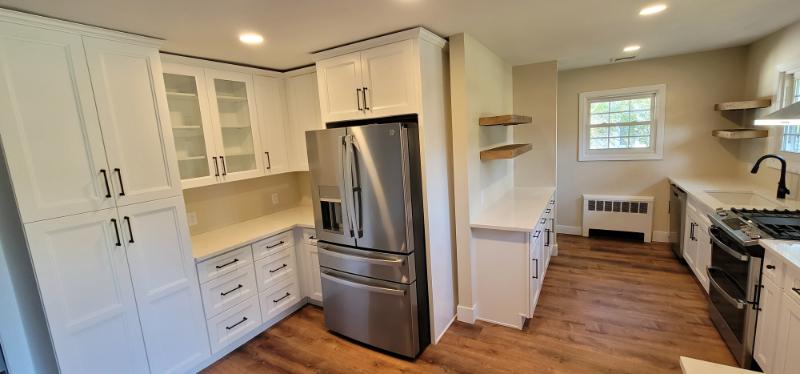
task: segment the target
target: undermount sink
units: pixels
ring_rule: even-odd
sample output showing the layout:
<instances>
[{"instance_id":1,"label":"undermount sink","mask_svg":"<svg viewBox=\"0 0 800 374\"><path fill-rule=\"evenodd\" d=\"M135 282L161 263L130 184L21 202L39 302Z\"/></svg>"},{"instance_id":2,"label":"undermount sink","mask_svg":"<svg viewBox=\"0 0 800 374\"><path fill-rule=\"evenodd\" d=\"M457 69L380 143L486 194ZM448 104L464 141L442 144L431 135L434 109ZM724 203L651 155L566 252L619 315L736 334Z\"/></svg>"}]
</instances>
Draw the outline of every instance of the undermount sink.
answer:
<instances>
[{"instance_id":1,"label":"undermount sink","mask_svg":"<svg viewBox=\"0 0 800 374\"><path fill-rule=\"evenodd\" d=\"M757 193L750 191L727 191L707 190L706 193L713 198L717 200L724 205L732 207L774 208L782 208L785 206L776 201L765 197Z\"/></svg>"}]
</instances>

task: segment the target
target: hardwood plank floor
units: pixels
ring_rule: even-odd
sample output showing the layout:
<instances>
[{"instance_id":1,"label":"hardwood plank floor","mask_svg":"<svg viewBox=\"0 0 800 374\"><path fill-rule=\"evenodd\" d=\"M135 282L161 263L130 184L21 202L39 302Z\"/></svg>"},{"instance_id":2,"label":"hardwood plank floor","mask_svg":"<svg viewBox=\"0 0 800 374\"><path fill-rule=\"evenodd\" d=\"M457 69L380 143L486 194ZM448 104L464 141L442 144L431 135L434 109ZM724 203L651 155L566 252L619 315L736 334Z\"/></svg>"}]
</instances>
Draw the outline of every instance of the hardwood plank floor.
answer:
<instances>
[{"instance_id":1,"label":"hardwood plank floor","mask_svg":"<svg viewBox=\"0 0 800 374\"><path fill-rule=\"evenodd\" d=\"M668 246L662 243L647 244L559 235L559 256L552 259L535 314L522 331L480 322L472 325L456 321L437 345L431 346L414 362L385 355L327 332L324 326L322 309L312 306L305 307L208 368L204 373L410 373L680 373L678 358L682 355L732 365L735 361L710 321L704 293L687 268L674 258Z\"/></svg>"}]
</instances>

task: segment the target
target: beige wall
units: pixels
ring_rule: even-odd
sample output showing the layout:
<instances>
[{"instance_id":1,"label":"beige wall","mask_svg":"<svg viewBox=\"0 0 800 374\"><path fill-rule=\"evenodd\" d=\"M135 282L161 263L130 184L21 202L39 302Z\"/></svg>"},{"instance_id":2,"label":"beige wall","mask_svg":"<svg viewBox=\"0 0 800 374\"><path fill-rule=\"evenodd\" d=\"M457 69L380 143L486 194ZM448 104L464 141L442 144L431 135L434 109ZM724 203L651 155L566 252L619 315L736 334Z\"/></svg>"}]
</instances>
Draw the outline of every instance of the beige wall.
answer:
<instances>
[{"instance_id":1,"label":"beige wall","mask_svg":"<svg viewBox=\"0 0 800 374\"><path fill-rule=\"evenodd\" d=\"M745 71L746 47L719 50L565 71L558 73L558 225L581 226L581 194L647 195L656 197L654 231L668 231L668 176L733 175L742 168L738 160L739 143L711 137L711 130L738 126L713 110L714 103L739 99L744 89L742 77ZM650 85L666 84L666 120L663 160L637 161L608 161L578 162L578 97L581 92Z\"/></svg>"},{"instance_id":2,"label":"beige wall","mask_svg":"<svg viewBox=\"0 0 800 374\"><path fill-rule=\"evenodd\" d=\"M745 76L745 90L743 99L762 97L772 97L777 93L778 73L778 65L795 65L800 64L800 21L757 41L749 46L747 57L747 67ZM743 166L740 170L742 176L766 188L775 189L779 176L778 170L770 168L761 168L757 175L753 176L749 173L749 169L757 158L764 154L774 152L769 148L769 139L759 139L743 143L741 154ZM796 174L788 174L787 183L791 193L788 198L797 199L800 195L800 176ZM756 111L756 115L765 115L772 111L772 107Z\"/></svg>"},{"instance_id":3,"label":"beige wall","mask_svg":"<svg viewBox=\"0 0 800 374\"><path fill-rule=\"evenodd\" d=\"M472 292L473 253L471 241L470 217L478 212L485 195L491 195L513 186L513 162L504 160L481 162L478 150L507 142L511 137L510 130L504 127L490 128L479 128L478 119L483 116L509 114L512 107L512 67L468 34L460 34L449 37L450 71L453 152L454 204L459 288L459 311L463 307L471 307L474 303Z\"/></svg>"},{"instance_id":4,"label":"beige wall","mask_svg":"<svg viewBox=\"0 0 800 374\"><path fill-rule=\"evenodd\" d=\"M513 110L515 114L531 116L533 120L533 124L513 126L513 137L515 143L529 143L533 144L533 150L514 159L514 185L518 187L551 187L556 185L556 141L558 74L556 61L513 66Z\"/></svg>"},{"instance_id":5,"label":"beige wall","mask_svg":"<svg viewBox=\"0 0 800 374\"><path fill-rule=\"evenodd\" d=\"M185 190L184 195L187 213L196 213L198 224L190 227L191 234L195 235L233 224L256 218L296 206L302 203L308 204L309 194L308 172L297 172L257 178ZM272 204L272 193L279 193L279 204Z\"/></svg>"}]
</instances>

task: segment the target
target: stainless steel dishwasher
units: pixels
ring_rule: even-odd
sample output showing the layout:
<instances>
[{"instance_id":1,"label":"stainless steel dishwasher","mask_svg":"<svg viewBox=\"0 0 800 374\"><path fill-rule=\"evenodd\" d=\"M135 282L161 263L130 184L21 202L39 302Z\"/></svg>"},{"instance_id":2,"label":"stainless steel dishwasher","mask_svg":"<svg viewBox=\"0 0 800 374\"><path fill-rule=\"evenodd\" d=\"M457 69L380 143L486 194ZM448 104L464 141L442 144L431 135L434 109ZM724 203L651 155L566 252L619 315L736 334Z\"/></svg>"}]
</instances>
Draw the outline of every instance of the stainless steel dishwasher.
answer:
<instances>
[{"instance_id":1,"label":"stainless steel dishwasher","mask_svg":"<svg viewBox=\"0 0 800 374\"><path fill-rule=\"evenodd\" d=\"M669 203L670 225L669 224L671 248L679 259L684 259L683 245L684 227L684 223L687 199L687 193L674 184L671 184L671 191Z\"/></svg>"}]
</instances>

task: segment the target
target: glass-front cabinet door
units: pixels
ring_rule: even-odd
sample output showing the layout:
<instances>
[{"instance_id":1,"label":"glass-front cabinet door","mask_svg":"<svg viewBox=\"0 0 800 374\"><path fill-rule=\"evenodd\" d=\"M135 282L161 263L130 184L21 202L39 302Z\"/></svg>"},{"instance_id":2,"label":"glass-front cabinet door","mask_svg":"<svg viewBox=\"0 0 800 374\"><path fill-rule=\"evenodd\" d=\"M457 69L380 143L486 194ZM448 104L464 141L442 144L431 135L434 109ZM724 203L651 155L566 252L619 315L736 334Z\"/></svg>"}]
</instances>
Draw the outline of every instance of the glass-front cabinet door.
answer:
<instances>
[{"instance_id":1,"label":"glass-front cabinet door","mask_svg":"<svg viewBox=\"0 0 800 374\"><path fill-rule=\"evenodd\" d=\"M196 187L218 183L221 175L209 110L209 102L205 85L204 70L200 68L174 64L164 64L164 80L179 169L183 188Z\"/></svg>"},{"instance_id":2,"label":"glass-front cabinet door","mask_svg":"<svg viewBox=\"0 0 800 374\"><path fill-rule=\"evenodd\" d=\"M218 150L220 173L224 181L229 181L255 177L264 175L261 147L258 133L255 127L256 123L252 76L247 74L206 69L206 77L212 102L211 109L214 126L219 135L216 146Z\"/></svg>"}]
</instances>

